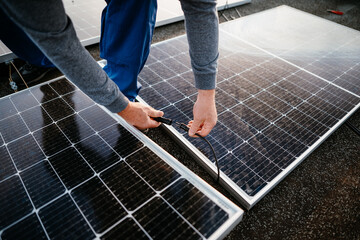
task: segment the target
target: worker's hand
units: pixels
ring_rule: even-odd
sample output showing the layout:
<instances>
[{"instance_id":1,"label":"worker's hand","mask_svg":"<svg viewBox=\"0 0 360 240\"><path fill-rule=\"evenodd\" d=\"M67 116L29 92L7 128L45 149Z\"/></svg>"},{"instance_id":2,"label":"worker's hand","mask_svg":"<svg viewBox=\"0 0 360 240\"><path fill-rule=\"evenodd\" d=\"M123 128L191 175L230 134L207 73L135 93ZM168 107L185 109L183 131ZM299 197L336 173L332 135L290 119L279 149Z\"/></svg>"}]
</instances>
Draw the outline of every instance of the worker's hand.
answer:
<instances>
[{"instance_id":1,"label":"worker's hand","mask_svg":"<svg viewBox=\"0 0 360 240\"><path fill-rule=\"evenodd\" d=\"M161 111L156 110L151 107L141 103L137 102L129 102L128 106L122 111L118 113L120 116L130 124L137 128L141 130L149 128L153 128L157 127L161 124L151 118L160 117L164 115L165 114Z\"/></svg>"},{"instance_id":2,"label":"worker's hand","mask_svg":"<svg viewBox=\"0 0 360 240\"><path fill-rule=\"evenodd\" d=\"M196 132L197 133L202 136L207 136L216 124L217 120L217 113L215 103L215 90L198 90L198 95L196 103L194 104L193 111L194 120L190 121L188 125L189 129L189 136L194 137Z\"/></svg>"}]
</instances>

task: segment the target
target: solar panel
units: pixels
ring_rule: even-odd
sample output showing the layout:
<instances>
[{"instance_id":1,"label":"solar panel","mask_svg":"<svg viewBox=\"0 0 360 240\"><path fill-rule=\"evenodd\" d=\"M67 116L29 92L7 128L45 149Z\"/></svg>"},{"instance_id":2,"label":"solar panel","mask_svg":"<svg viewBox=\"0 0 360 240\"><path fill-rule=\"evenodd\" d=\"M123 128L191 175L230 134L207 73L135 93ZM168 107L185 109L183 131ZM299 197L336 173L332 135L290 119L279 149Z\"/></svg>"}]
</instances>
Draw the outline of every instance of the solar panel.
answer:
<instances>
[{"instance_id":1,"label":"solar panel","mask_svg":"<svg viewBox=\"0 0 360 240\"><path fill-rule=\"evenodd\" d=\"M357 93L357 88L353 87L354 77L347 77L360 71L360 44L354 45L360 38L359 32L287 7L280 7L220 25L220 39L216 101L218 113L218 123L207 138L215 148L221 170L221 184L249 209L253 206L319 145L360 106L360 99ZM192 119L192 107L197 98L186 45L186 37L182 36L152 46L150 59L138 79L143 85L140 95L141 99L156 108L163 110L166 117L177 119L185 123ZM189 138L184 131L170 127L166 127L173 135L214 177L217 172L212 154L206 144L200 139ZM338 62L344 72L336 74L336 80L328 79L326 69L336 68ZM328 62L323 71L314 71L308 67L321 62ZM336 51L345 50L337 61L330 61L331 57ZM337 35L335 39L320 45L325 39L334 37L334 28ZM338 35L339 29L349 34ZM323 33L318 29L327 29ZM305 65L297 65L298 61ZM308 66L308 62L315 63Z\"/></svg>"},{"instance_id":2,"label":"solar panel","mask_svg":"<svg viewBox=\"0 0 360 240\"><path fill-rule=\"evenodd\" d=\"M60 78L11 95L0 99L0 239L115 239L132 237L138 239L188 239L221 239L242 219L243 211L187 169L144 135L116 115L112 114L92 101L75 86L64 78Z\"/></svg>"},{"instance_id":3,"label":"solar panel","mask_svg":"<svg viewBox=\"0 0 360 240\"><path fill-rule=\"evenodd\" d=\"M100 42L101 24L101 15L102 11L106 5L106 1L101 1L93 0L89 1L81 0L63 0L66 13L69 15L73 23L78 37L82 44L82 45L86 46ZM157 27L176 22L184 19L183 12L180 5L180 2L176 1L158 0L158 8L156 25ZM231 7L237 6L251 2L251 0L219 0L217 4L217 9L220 10ZM17 57L0 41L0 62L4 62Z\"/></svg>"},{"instance_id":4,"label":"solar panel","mask_svg":"<svg viewBox=\"0 0 360 240\"><path fill-rule=\"evenodd\" d=\"M323 19L286 6L282 6L271 10L259 13L254 17L249 16L248 20L239 22L240 26L234 29L231 23L223 25L223 31L230 32L235 36L241 36L242 40L249 42L296 65L297 66L341 87L358 95L360 94L360 81L358 76L360 76L360 40L359 31ZM269 20L265 21L261 25L254 21L255 18L264 18ZM312 24L310 28L302 23L305 19ZM265 33L267 37L266 41L262 38ZM272 17L275 13L276 18Z\"/></svg>"}]
</instances>

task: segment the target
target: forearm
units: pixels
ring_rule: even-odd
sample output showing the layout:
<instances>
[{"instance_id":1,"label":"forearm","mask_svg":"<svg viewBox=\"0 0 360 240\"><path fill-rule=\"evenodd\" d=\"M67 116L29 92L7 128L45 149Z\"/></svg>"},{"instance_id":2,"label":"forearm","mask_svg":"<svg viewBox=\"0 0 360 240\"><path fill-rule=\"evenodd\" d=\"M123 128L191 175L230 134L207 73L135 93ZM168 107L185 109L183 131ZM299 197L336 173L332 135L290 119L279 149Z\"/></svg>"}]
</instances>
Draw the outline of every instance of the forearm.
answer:
<instances>
[{"instance_id":1,"label":"forearm","mask_svg":"<svg viewBox=\"0 0 360 240\"><path fill-rule=\"evenodd\" d=\"M218 18L216 8L216 0L181 0L182 9L183 9L185 17L185 23L188 40L192 67L194 74L196 88L206 90L211 89L215 89L216 85L217 60L218 58L218 41L219 37L218 22Z\"/></svg>"},{"instance_id":2,"label":"forearm","mask_svg":"<svg viewBox=\"0 0 360 240\"><path fill-rule=\"evenodd\" d=\"M119 112L127 107L128 101L113 81L109 79L107 75L80 43L76 36L76 33L70 20L66 15L61 1L55 0L30 1L22 0L13 0L5 1L0 1L0 5L12 20L22 28L51 61L55 65L73 82L96 102L106 107L113 112Z\"/></svg>"}]
</instances>

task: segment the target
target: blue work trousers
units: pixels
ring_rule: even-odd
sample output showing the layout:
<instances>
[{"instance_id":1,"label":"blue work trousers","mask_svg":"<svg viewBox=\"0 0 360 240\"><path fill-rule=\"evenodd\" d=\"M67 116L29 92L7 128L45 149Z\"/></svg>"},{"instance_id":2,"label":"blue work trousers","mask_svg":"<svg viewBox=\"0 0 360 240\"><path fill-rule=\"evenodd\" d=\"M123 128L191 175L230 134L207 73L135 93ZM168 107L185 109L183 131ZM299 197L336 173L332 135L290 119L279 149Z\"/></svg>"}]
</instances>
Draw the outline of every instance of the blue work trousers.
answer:
<instances>
[{"instance_id":1,"label":"blue work trousers","mask_svg":"<svg viewBox=\"0 0 360 240\"><path fill-rule=\"evenodd\" d=\"M149 54L151 42L156 20L157 4L157 0L106 0L107 4L102 13L101 38L100 43L100 56L108 61L104 69L110 78L118 85L120 89L132 102L139 92L141 85L137 82L137 78L145 63Z\"/></svg>"}]
</instances>

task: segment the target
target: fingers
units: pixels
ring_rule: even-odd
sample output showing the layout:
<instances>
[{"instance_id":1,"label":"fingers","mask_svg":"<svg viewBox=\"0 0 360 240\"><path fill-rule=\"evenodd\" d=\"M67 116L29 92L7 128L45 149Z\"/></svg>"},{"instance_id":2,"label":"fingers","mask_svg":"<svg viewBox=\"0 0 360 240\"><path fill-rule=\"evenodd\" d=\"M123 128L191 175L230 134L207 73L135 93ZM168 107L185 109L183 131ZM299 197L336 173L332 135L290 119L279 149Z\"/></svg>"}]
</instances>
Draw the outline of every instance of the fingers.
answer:
<instances>
[{"instance_id":1,"label":"fingers","mask_svg":"<svg viewBox=\"0 0 360 240\"><path fill-rule=\"evenodd\" d=\"M147 111L148 116L153 118L158 117L162 117L164 114L164 112L158 110L152 109L154 108L149 108Z\"/></svg>"},{"instance_id":2,"label":"fingers","mask_svg":"<svg viewBox=\"0 0 360 240\"><path fill-rule=\"evenodd\" d=\"M199 134L204 137L208 135L212 129L213 127L214 126L209 126L211 125L205 123L201 130L200 130Z\"/></svg>"},{"instance_id":3,"label":"fingers","mask_svg":"<svg viewBox=\"0 0 360 240\"><path fill-rule=\"evenodd\" d=\"M201 129L202 122L200 121L195 121L197 120L193 121L190 125L189 135L190 137L194 137L196 132Z\"/></svg>"},{"instance_id":4,"label":"fingers","mask_svg":"<svg viewBox=\"0 0 360 240\"><path fill-rule=\"evenodd\" d=\"M198 128L194 127L195 128L195 132L194 135L190 135L190 129L189 132L189 136L194 137L196 137L195 133L196 133L204 137L208 135L214 127L217 124L215 123L211 123L207 121L204 122L206 123L200 125ZM192 119L188 124L187 126L191 129L193 126L194 121Z\"/></svg>"},{"instance_id":5,"label":"fingers","mask_svg":"<svg viewBox=\"0 0 360 240\"><path fill-rule=\"evenodd\" d=\"M154 120L149 117L149 119L147 123L147 127L145 128L155 128L161 125L161 123Z\"/></svg>"},{"instance_id":6,"label":"fingers","mask_svg":"<svg viewBox=\"0 0 360 240\"><path fill-rule=\"evenodd\" d=\"M160 126L161 123L154 120L151 118L162 117L164 114L164 112L157 110L154 109L150 107L149 106L146 110L148 116L148 120L146 126L147 124L147 128L155 128L159 126Z\"/></svg>"},{"instance_id":7,"label":"fingers","mask_svg":"<svg viewBox=\"0 0 360 240\"><path fill-rule=\"evenodd\" d=\"M118 113L118 114L130 124L137 128L141 130L149 128L153 128L157 127L161 124L160 123L150 118L153 117L159 117L163 116L164 112L156 110L152 108L141 103L136 103L130 102L127 107L122 112Z\"/></svg>"}]
</instances>

